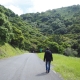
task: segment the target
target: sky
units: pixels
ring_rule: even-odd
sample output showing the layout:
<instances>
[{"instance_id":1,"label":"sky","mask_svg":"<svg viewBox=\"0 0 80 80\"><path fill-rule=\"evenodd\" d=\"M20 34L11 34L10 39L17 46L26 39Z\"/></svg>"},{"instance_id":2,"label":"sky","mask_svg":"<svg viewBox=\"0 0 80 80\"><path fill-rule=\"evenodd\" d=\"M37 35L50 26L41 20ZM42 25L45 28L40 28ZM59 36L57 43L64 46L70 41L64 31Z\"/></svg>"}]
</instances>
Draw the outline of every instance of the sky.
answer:
<instances>
[{"instance_id":1,"label":"sky","mask_svg":"<svg viewBox=\"0 0 80 80\"><path fill-rule=\"evenodd\" d=\"M57 9L58 8L65 7L69 6L76 5L80 4L80 0L0 0L0 4L6 7L7 8L11 9L14 13L19 15L27 13L34 13L39 12L43 12L47 10Z\"/></svg>"}]
</instances>

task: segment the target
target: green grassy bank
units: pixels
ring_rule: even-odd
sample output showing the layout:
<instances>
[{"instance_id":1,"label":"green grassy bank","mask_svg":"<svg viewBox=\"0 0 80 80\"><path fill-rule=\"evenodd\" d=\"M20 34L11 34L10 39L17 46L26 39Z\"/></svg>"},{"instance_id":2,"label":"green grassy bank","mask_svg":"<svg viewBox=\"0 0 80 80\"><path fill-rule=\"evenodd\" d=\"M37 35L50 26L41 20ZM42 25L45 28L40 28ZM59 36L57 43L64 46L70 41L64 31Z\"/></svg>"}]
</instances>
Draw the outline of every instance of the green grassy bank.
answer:
<instances>
[{"instance_id":1,"label":"green grassy bank","mask_svg":"<svg viewBox=\"0 0 80 80\"><path fill-rule=\"evenodd\" d=\"M0 45L0 60L2 58L9 57L13 56L18 55L24 52L25 51L18 49L20 48L15 48L10 45L7 43L3 44L5 45Z\"/></svg>"},{"instance_id":2,"label":"green grassy bank","mask_svg":"<svg viewBox=\"0 0 80 80\"><path fill-rule=\"evenodd\" d=\"M60 74L63 78L65 80L80 80L80 58L70 57L69 57L62 55L57 54L53 54L53 58L54 58L52 62L53 67L53 71L54 70ZM38 55L42 60L44 55L43 53L39 53Z\"/></svg>"}]
</instances>

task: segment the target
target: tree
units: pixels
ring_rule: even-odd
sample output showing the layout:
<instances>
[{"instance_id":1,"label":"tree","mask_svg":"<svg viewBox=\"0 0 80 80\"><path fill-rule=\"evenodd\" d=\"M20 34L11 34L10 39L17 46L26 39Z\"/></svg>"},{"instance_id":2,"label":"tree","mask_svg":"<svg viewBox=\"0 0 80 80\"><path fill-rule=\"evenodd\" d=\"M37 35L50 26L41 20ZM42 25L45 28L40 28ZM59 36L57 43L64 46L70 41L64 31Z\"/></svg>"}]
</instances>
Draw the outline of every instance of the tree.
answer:
<instances>
[{"instance_id":1,"label":"tree","mask_svg":"<svg viewBox=\"0 0 80 80\"><path fill-rule=\"evenodd\" d=\"M48 45L50 49L53 53L58 53L59 51L59 47L58 43L54 42L48 42Z\"/></svg>"},{"instance_id":2,"label":"tree","mask_svg":"<svg viewBox=\"0 0 80 80\"><path fill-rule=\"evenodd\" d=\"M66 34L67 32L67 28L63 27L60 28L54 31L55 34Z\"/></svg>"},{"instance_id":3,"label":"tree","mask_svg":"<svg viewBox=\"0 0 80 80\"><path fill-rule=\"evenodd\" d=\"M78 57L80 57L80 44L78 47L78 51L77 49L78 53Z\"/></svg>"}]
</instances>

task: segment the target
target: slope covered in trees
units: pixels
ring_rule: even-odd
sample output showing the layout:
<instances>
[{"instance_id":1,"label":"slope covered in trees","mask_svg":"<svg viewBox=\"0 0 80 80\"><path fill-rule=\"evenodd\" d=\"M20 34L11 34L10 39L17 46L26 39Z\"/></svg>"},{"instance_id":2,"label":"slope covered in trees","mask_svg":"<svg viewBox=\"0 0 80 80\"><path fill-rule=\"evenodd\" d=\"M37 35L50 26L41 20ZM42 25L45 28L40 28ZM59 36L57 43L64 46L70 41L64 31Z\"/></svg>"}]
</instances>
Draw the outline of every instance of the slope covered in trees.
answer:
<instances>
[{"instance_id":1,"label":"slope covered in trees","mask_svg":"<svg viewBox=\"0 0 80 80\"><path fill-rule=\"evenodd\" d=\"M39 31L39 30L34 27L31 26L28 22L24 22L21 18L22 17L20 17L13 12L9 9L6 9L4 6L0 5L0 43L2 43L6 42L10 44L15 47L18 47L22 49L31 50L35 48L36 50L37 48L38 45L37 45L40 41L41 39L42 41L43 36L42 35Z\"/></svg>"},{"instance_id":2,"label":"slope covered in trees","mask_svg":"<svg viewBox=\"0 0 80 80\"><path fill-rule=\"evenodd\" d=\"M74 32L77 33L80 31L75 30L73 26L74 26L74 24L78 23L79 25L79 19L80 5L73 5L75 6L71 6L57 9L49 10L45 12L39 13L30 13L21 15L22 19L32 24L32 26L35 26L41 29L39 30L44 34L59 34L74 33ZM74 30L71 30L71 26L73 29Z\"/></svg>"},{"instance_id":3,"label":"slope covered in trees","mask_svg":"<svg viewBox=\"0 0 80 80\"><path fill-rule=\"evenodd\" d=\"M80 5L76 5L62 8L57 9L49 10L45 12L39 13L30 13L24 14L20 16L17 15L9 9L6 9L4 6L0 5L0 45L5 42L8 43L13 46L16 47L23 49L25 49L31 51L39 51L41 47L44 51L46 47L50 47L51 51L55 53L57 53L73 56L80 56L80 25L79 21L80 23Z\"/></svg>"},{"instance_id":4,"label":"slope covered in trees","mask_svg":"<svg viewBox=\"0 0 80 80\"><path fill-rule=\"evenodd\" d=\"M40 32L42 32L42 34L48 36L48 41L50 42L47 42L48 46L50 46L50 49L51 47L53 52L59 52L63 51L61 52L65 51L65 54L68 55L74 55L78 54L79 57L80 51L80 44L79 46L80 42L80 34L79 36L80 32L80 5L73 5L73 6L58 8L60 9L47 10L49 11L38 13L29 13L21 15L22 19L26 22L28 22L34 27L35 25L35 27L40 29ZM54 46L56 45L56 49L55 50L57 51L53 51L54 50Z\"/></svg>"}]
</instances>

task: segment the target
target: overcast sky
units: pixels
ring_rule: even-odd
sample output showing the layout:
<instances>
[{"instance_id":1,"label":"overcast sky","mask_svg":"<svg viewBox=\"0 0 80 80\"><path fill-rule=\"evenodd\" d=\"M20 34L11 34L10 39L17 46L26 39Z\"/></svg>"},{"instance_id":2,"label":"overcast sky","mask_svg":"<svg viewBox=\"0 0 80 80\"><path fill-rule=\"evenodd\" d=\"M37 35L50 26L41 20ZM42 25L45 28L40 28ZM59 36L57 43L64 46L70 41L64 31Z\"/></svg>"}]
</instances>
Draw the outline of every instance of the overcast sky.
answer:
<instances>
[{"instance_id":1,"label":"overcast sky","mask_svg":"<svg viewBox=\"0 0 80 80\"><path fill-rule=\"evenodd\" d=\"M32 13L39 12L43 12L50 9L54 9L68 6L80 4L80 0L0 0L0 4L6 7L7 8L11 9L13 12L19 15L27 13Z\"/></svg>"}]
</instances>

